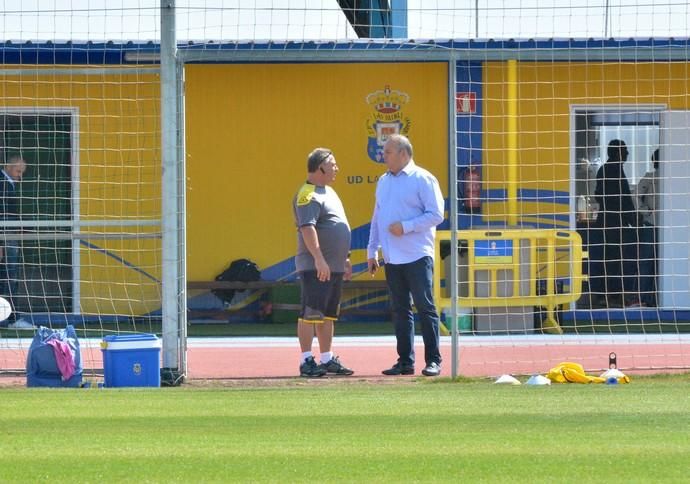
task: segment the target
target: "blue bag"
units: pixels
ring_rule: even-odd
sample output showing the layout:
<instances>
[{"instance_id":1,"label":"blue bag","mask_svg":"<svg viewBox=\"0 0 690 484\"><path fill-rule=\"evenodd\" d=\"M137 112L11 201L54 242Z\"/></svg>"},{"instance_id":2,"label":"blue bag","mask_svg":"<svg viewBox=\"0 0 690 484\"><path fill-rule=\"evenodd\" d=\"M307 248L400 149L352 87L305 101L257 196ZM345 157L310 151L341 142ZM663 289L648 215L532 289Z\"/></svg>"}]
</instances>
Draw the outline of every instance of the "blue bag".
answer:
<instances>
[{"instance_id":1,"label":"blue bag","mask_svg":"<svg viewBox=\"0 0 690 484\"><path fill-rule=\"evenodd\" d=\"M80 347L76 332L72 325L67 325L65 329L57 330L41 326L37 331L30 346L27 356L26 368L27 378L27 387L81 387L83 367L81 362ZM53 346L48 342L53 339L58 340L67 344L71 348L74 364L74 374L65 381L59 369Z\"/></svg>"}]
</instances>

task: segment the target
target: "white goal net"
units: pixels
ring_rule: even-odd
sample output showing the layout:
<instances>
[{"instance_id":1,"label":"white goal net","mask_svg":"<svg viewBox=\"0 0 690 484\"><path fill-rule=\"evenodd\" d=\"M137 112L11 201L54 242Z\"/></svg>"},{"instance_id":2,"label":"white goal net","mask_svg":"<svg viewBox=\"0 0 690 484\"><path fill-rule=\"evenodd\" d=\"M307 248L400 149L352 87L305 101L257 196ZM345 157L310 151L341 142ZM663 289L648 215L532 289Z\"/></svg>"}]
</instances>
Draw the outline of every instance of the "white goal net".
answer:
<instances>
[{"instance_id":1,"label":"white goal net","mask_svg":"<svg viewBox=\"0 0 690 484\"><path fill-rule=\"evenodd\" d=\"M366 328L389 318L384 281L366 275L366 248L375 184L382 172L381 145L391 132L409 135L419 163L438 176L447 205L437 265L439 308L462 374L545 371L555 362L575 359L590 368L606 367L608 352L617 351L625 367L642 370L686 368L690 363L687 332L690 328L690 194L688 190L690 143L689 40L690 6L675 0L595 2L589 0L513 1L193 1L5 1L1 4L0 141L5 181L0 292L16 309L0 330L0 370L21 374L33 327L75 325L89 348L85 359L95 375L100 368L99 340L109 334L155 333L164 339L164 366L185 374L186 333L235 335L233 323L292 323L295 313L294 229L288 203L304 175L300 161L314 146L328 145L343 163L337 187L353 229L354 282L343 296L343 320ZM262 283L218 293L213 280L231 261L246 258L260 266ZM577 242L577 252L563 246L565 236ZM534 238L536 229L556 234Z\"/></svg>"}]
</instances>

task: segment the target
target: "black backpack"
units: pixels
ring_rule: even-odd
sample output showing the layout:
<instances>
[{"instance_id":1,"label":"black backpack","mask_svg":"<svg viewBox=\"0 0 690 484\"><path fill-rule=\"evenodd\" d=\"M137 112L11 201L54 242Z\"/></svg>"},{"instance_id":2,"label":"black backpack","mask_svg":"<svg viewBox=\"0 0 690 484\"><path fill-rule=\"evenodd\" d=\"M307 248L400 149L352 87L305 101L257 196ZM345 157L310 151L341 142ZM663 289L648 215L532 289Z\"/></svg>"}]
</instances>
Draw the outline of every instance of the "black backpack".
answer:
<instances>
[{"instance_id":1,"label":"black backpack","mask_svg":"<svg viewBox=\"0 0 690 484\"><path fill-rule=\"evenodd\" d=\"M234 261L220 274L214 279L217 281L250 282L261 280L261 273L257 264L247 259L239 259ZM235 289L213 289L212 292L218 298L229 304L232 300L235 293Z\"/></svg>"}]
</instances>

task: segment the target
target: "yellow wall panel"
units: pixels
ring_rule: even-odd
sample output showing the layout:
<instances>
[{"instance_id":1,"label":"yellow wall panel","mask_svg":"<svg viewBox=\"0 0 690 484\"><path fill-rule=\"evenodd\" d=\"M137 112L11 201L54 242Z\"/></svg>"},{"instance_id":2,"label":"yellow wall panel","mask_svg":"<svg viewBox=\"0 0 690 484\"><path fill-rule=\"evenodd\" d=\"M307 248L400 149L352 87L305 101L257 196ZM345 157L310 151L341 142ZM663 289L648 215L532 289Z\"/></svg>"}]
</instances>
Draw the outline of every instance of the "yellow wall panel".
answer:
<instances>
[{"instance_id":1,"label":"yellow wall panel","mask_svg":"<svg viewBox=\"0 0 690 484\"><path fill-rule=\"evenodd\" d=\"M375 110L366 97L388 87L408 96L400 109L402 121L409 123L409 136L414 145L416 161L439 177L443 192L447 193L448 137L447 67L444 63L357 64L334 64L188 65L186 72L186 104L188 227L188 273L190 280L211 280L234 259L249 257L263 269L292 257L296 249L296 236L291 207L292 197L306 178L306 157L314 147L323 146L333 149L340 171L334 187L342 198L352 229L369 223L376 178L385 171L384 166L370 159L367 153L368 135L367 124Z\"/></svg>"},{"instance_id":2,"label":"yellow wall panel","mask_svg":"<svg viewBox=\"0 0 690 484\"><path fill-rule=\"evenodd\" d=\"M89 242L98 246L99 250L84 246L80 247L81 270L80 299L81 311L90 314L109 315L143 315L160 309L161 301L160 276L161 278L160 240L155 238L145 239L137 239L99 241L90 238Z\"/></svg>"},{"instance_id":3,"label":"yellow wall panel","mask_svg":"<svg viewBox=\"0 0 690 484\"><path fill-rule=\"evenodd\" d=\"M79 217L83 220L159 219L161 210L160 125L159 75L133 73L93 75L39 74L0 76L0 105L8 111L19 108L29 112L40 112L47 109L76 109L78 114L78 159ZM144 314L160 307L159 288L152 278L160 278L160 240L127 240L122 242L90 240L98 249L82 246L80 252L80 290L82 298L74 304L86 313L113 314ZM25 176L31 176L30 165ZM148 272L151 278L141 273Z\"/></svg>"},{"instance_id":4,"label":"yellow wall panel","mask_svg":"<svg viewBox=\"0 0 690 484\"><path fill-rule=\"evenodd\" d=\"M399 117L415 147L415 160L437 176L446 197L448 192L448 75L446 63L341 63L337 64L293 64L187 65L186 70L186 100L188 272L190 280L210 280L234 259L248 257L265 269L293 256L297 240L291 212L291 198L306 176L306 154L317 145L332 148L341 170L334 187L342 197L352 228L364 227L370 220L376 179L385 168L371 159L367 150L374 107L366 98L386 88L404 94ZM83 220L154 219L161 217L159 76L135 74L53 76L52 75L0 76L0 103L7 108L78 108L80 216ZM690 109L689 69L687 63L618 63L518 62L518 187L568 192L570 181L570 107L574 105L665 104L671 109ZM157 308L159 296L156 279L160 278L159 241L93 242L111 255L82 247L81 310L140 314ZM483 70L483 189L504 189L507 176L506 157L507 71L504 62L487 62ZM548 213L568 207L540 202L521 204L524 213ZM504 219L506 203L491 203L486 205L486 218Z\"/></svg>"}]
</instances>

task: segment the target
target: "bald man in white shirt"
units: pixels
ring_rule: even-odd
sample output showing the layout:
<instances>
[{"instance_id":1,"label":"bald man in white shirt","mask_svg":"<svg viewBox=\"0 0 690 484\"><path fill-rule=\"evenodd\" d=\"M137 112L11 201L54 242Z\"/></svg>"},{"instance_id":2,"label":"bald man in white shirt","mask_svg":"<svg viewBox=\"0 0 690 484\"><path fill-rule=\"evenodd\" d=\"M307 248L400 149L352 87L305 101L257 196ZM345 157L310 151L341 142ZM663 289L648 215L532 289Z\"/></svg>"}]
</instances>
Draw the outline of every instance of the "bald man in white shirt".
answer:
<instances>
[{"instance_id":1,"label":"bald man in white shirt","mask_svg":"<svg viewBox=\"0 0 690 484\"><path fill-rule=\"evenodd\" d=\"M397 343L398 360L392 367L383 371L384 375L413 375L415 363L413 301L419 317L425 348L425 366L421 373L426 376L439 376L441 369L439 319L433 296L434 244L436 226L444 220L444 201L437 179L428 171L416 165L413 159L413 148L408 138L401 135L391 135L384 146L384 162L389 170L378 180L368 247L368 268L373 277L379 267L378 250L382 251L385 264L384 268L390 296Z\"/></svg>"}]
</instances>

